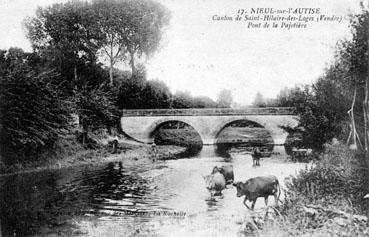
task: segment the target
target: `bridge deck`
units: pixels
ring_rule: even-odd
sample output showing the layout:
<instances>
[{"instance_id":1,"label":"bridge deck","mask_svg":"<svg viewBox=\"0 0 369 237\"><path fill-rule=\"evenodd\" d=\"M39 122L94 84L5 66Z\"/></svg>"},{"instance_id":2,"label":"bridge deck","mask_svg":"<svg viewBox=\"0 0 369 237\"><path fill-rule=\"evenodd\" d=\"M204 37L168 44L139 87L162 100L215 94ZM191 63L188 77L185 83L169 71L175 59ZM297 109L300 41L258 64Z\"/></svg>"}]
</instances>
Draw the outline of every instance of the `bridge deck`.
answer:
<instances>
[{"instance_id":1,"label":"bridge deck","mask_svg":"<svg viewBox=\"0 0 369 237\"><path fill-rule=\"evenodd\" d=\"M218 116L241 115L296 115L295 108L291 107L266 107L264 108L248 108L242 109L220 108L216 108L194 109L153 109L131 110L122 110L122 116L125 117L148 116Z\"/></svg>"}]
</instances>

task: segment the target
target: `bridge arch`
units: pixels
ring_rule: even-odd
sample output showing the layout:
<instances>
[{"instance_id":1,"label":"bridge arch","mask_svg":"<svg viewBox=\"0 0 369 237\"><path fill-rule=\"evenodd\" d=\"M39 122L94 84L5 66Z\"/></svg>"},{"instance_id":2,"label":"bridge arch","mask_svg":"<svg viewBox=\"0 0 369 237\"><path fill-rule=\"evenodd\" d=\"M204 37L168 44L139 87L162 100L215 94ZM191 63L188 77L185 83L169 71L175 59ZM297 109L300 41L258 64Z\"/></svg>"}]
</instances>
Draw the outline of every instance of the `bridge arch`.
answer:
<instances>
[{"instance_id":1,"label":"bridge arch","mask_svg":"<svg viewBox=\"0 0 369 237\"><path fill-rule=\"evenodd\" d=\"M196 124L189 120L184 118L178 117L174 118L169 117L165 118L161 118L156 120L150 124L146 131L147 137L148 140L152 142L153 142L157 131L164 125L167 123L172 122L181 122L189 126L196 131L200 138L202 143L203 143L203 136L200 132L200 130L197 126Z\"/></svg>"},{"instance_id":2,"label":"bridge arch","mask_svg":"<svg viewBox=\"0 0 369 237\"><path fill-rule=\"evenodd\" d=\"M250 127L260 128L264 129L267 133L267 135L273 140L270 142L274 143L274 141L270 131L261 124L253 120L248 119L244 118L233 118L235 119L230 119L230 120L223 123L216 133L214 137L214 144L219 143L219 137L224 130L229 127L233 124L241 123L243 122L247 124L249 126L243 126L252 128ZM236 126L239 127L243 127L241 126Z\"/></svg>"}]
</instances>

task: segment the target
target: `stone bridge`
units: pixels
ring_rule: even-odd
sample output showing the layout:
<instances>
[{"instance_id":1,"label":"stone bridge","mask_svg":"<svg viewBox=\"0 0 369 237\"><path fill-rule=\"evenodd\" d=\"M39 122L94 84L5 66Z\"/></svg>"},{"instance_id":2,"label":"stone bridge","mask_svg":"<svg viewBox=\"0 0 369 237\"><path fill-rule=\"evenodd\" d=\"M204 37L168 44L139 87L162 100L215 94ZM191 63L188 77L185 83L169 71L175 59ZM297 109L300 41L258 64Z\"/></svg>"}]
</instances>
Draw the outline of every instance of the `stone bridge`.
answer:
<instances>
[{"instance_id":1,"label":"stone bridge","mask_svg":"<svg viewBox=\"0 0 369 237\"><path fill-rule=\"evenodd\" d=\"M298 123L298 117L294 112L294 108L286 107L268 107L266 108L228 109L167 109L145 110L123 110L121 121L121 127L126 134L138 141L146 143L151 143L154 141L155 133L164 123L171 121L179 121L188 124L197 131L201 138L204 145L216 144L217 137L224 128L236 121L251 121L256 123L268 130L273 140L275 145L280 145L284 144L288 134L279 126L286 126L295 127Z\"/></svg>"}]
</instances>

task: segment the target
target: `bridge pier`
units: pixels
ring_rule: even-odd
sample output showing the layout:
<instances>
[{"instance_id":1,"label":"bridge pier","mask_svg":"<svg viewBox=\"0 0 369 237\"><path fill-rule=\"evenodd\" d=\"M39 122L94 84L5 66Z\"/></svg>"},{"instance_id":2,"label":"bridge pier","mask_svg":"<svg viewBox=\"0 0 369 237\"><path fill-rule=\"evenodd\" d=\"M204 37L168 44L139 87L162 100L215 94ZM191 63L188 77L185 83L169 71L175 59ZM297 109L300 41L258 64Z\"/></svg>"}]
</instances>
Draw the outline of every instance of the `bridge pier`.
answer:
<instances>
[{"instance_id":1,"label":"bridge pier","mask_svg":"<svg viewBox=\"0 0 369 237\"><path fill-rule=\"evenodd\" d=\"M215 143L215 139L208 137L204 137L206 138L202 138L203 145L214 145Z\"/></svg>"},{"instance_id":2,"label":"bridge pier","mask_svg":"<svg viewBox=\"0 0 369 237\"><path fill-rule=\"evenodd\" d=\"M281 157L283 158L287 156L287 155L284 145L275 145L273 148L273 156L276 157Z\"/></svg>"},{"instance_id":3,"label":"bridge pier","mask_svg":"<svg viewBox=\"0 0 369 237\"><path fill-rule=\"evenodd\" d=\"M274 133L271 134L274 144L275 145L280 146L284 146L285 143L288 135L288 133L282 130L283 131L279 131L281 132L277 134L276 133L272 134Z\"/></svg>"}]
</instances>

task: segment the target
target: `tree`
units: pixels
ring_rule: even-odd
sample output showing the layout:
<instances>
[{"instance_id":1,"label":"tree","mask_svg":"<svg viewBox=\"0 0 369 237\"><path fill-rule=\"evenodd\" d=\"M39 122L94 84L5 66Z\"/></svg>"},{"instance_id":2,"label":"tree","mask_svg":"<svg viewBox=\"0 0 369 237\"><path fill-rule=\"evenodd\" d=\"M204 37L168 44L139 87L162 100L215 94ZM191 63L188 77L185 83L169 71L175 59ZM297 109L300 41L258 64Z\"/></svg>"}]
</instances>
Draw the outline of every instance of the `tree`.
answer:
<instances>
[{"instance_id":1,"label":"tree","mask_svg":"<svg viewBox=\"0 0 369 237\"><path fill-rule=\"evenodd\" d=\"M364 126L363 132L364 140L364 148L368 164L369 162L369 91L369 36L368 32L369 18L368 6L365 7L362 2L361 5L362 11L361 13L351 17L351 25L353 37L351 41L347 41L343 43L339 55L347 69L348 75L345 79L350 78L352 82L347 84L354 88L354 95L358 94L359 98L362 96L360 100L362 101L363 120ZM349 112L352 111L350 116L352 121L351 126L352 131L355 133L355 119L353 115L354 110L355 100L353 100L353 104Z\"/></svg>"},{"instance_id":2,"label":"tree","mask_svg":"<svg viewBox=\"0 0 369 237\"><path fill-rule=\"evenodd\" d=\"M261 93L259 92L257 92L257 93L254 100L253 105L253 106L258 107L265 107L266 105L265 101Z\"/></svg>"},{"instance_id":3,"label":"tree","mask_svg":"<svg viewBox=\"0 0 369 237\"><path fill-rule=\"evenodd\" d=\"M81 68L85 68L96 63L97 58L96 54L101 45L103 38L97 26L95 17L87 2L77 1L54 4L48 7L37 9L35 17L25 19L24 24L27 31L27 36L31 42L33 49L49 63L48 67L56 69L61 75L61 79L71 82L69 85L72 89L74 84L78 83L83 74L78 72Z\"/></svg>"},{"instance_id":4,"label":"tree","mask_svg":"<svg viewBox=\"0 0 369 237\"><path fill-rule=\"evenodd\" d=\"M170 102L170 97L171 97L169 89L164 82L157 80L148 80L146 84L144 89L143 90L143 98L144 102L143 104L145 109L162 109L169 108Z\"/></svg>"},{"instance_id":5,"label":"tree","mask_svg":"<svg viewBox=\"0 0 369 237\"><path fill-rule=\"evenodd\" d=\"M217 107L217 103L210 98L205 96L198 96L193 98L194 107L197 108L213 108Z\"/></svg>"},{"instance_id":6,"label":"tree","mask_svg":"<svg viewBox=\"0 0 369 237\"><path fill-rule=\"evenodd\" d=\"M233 100L232 92L231 91L227 89L223 89L218 93L217 100L218 107L223 108L230 108L231 105Z\"/></svg>"},{"instance_id":7,"label":"tree","mask_svg":"<svg viewBox=\"0 0 369 237\"><path fill-rule=\"evenodd\" d=\"M92 4L97 20L97 25L104 38L101 51L108 57L110 65L110 84L113 85L113 66L119 61L129 59L133 75L135 72L135 58L140 58L142 55L149 56L158 49L161 39L164 26L168 24L169 20L169 14L166 8L161 4L148 0L135 1L131 0L120 1L116 0L111 1L95 0Z\"/></svg>"},{"instance_id":8,"label":"tree","mask_svg":"<svg viewBox=\"0 0 369 237\"><path fill-rule=\"evenodd\" d=\"M176 108L180 109L187 108L194 108L193 98L190 93L189 91L178 91L173 95L172 102L172 108Z\"/></svg>"},{"instance_id":9,"label":"tree","mask_svg":"<svg viewBox=\"0 0 369 237\"><path fill-rule=\"evenodd\" d=\"M113 68L116 63L121 60L125 60L126 47L123 43L119 28L124 28L126 19L122 18L125 16L120 14L122 10L120 8L124 7L123 2L113 1L94 1L92 7L94 11L96 19L97 26L99 30L103 36L101 52L108 57L108 60L110 65L109 70L110 86L113 86Z\"/></svg>"},{"instance_id":10,"label":"tree","mask_svg":"<svg viewBox=\"0 0 369 237\"><path fill-rule=\"evenodd\" d=\"M345 114L344 109L342 112L339 108L333 107L338 103L330 105L329 102L333 100L339 101L338 97L340 92L335 93L334 84L322 77L313 87L307 86L295 86L294 88L288 89L284 88L277 98L279 102L278 106L284 106L295 107L296 111L300 118L298 127L294 129L290 128L285 128L288 133L302 133L302 142L305 146L319 150L323 149L323 144L335 137L341 134L342 130L341 131L342 114Z\"/></svg>"},{"instance_id":11,"label":"tree","mask_svg":"<svg viewBox=\"0 0 369 237\"><path fill-rule=\"evenodd\" d=\"M142 107L145 102L143 99L143 91L147 83L146 78L146 71L142 69L137 72L137 73L133 75L121 74L122 79L119 89L117 97L117 106L121 109L138 109L142 108Z\"/></svg>"},{"instance_id":12,"label":"tree","mask_svg":"<svg viewBox=\"0 0 369 237\"><path fill-rule=\"evenodd\" d=\"M126 7L120 14L124 15L126 20L126 27L120 29L123 43L125 44L130 57L130 63L133 75L135 72L135 57L140 58L143 54L147 57L151 56L159 47L163 32L163 27L169 23L170 14L164 6L156 2L149 0L143 0L139 1L131 0L126 1Z\"/></svg>"}]
</instances>

